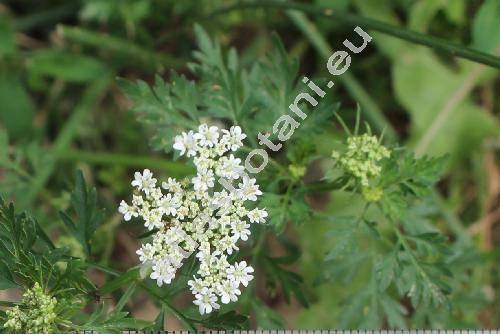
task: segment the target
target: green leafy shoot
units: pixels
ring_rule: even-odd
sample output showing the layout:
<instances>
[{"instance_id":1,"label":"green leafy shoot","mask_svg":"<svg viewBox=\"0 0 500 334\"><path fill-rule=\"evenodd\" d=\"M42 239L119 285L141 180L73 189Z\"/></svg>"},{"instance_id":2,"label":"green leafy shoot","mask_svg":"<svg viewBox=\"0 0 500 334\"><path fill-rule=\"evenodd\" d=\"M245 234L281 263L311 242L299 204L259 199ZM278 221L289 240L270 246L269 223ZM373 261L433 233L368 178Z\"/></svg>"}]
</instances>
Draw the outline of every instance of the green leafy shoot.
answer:
<instances>
[{"instance_id":1,"label":"green leafy shoot","mask_svg":"<svg viewBox=\"0 0 500 334\"><path fill-rule=\"evenodd\" d=\"M76 181L75 188L71 195L71 201L73 209L76 215L75 220L68 214L60 211L60 216L69 232L77 239L84 249L87 256L91 256L91 244L93 235L104 218L104 214L101 210L97 208L97 196L95 188L90 188L86 185L85 180L81 171L76 174Z\"/></svg>"}]
</instances>

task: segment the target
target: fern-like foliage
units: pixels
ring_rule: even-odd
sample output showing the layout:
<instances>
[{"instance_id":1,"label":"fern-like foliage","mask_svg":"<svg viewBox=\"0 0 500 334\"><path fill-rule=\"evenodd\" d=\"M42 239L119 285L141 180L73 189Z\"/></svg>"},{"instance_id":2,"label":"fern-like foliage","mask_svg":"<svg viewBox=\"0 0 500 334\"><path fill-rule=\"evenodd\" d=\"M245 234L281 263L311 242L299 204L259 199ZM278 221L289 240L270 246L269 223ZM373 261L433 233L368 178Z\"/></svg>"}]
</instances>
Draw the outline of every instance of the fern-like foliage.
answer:
<instances>
[{"instance_id":1,"label":"fern-like foliage","mask_svg":"<svg viewBox=\"0 0 500 334\"><path fill-rule=\"evenodd\" d=\"M9 204L0 196L0 290L11 289L28 290L37 285L42 287L44 292L56 300L55 309L57 316L55 325L58 329L73 330L91 329L109 333L119 333L124 329L142 329L150 325L150 322L133 319L128 317L128 313L117 310L112 313L108 313L101 302L89 318L83 321L79 315L79 321L73 322L73 318L83 310L86 305L91 305L95 303L93 295L97 288L87 275L89 264L86 259L78 258L70 255L70 249L63 247L56 247L35 218L24 212L20 213L16 212L13 202ZM96 191L88 187L80 171L77 175L76 185L72 195L72 203L78 218L74 220L65 214L60 214L73 238L80 242L86 251L87 258L90 254L90 244L94 233L99 223L102 219L102 211L97 208ZM2 324L6 322L8 318L7 312L0 312L0 319ZM4 305L15 307L17 303L4 301L0 301Z\"/></svg>"}]
</instances>

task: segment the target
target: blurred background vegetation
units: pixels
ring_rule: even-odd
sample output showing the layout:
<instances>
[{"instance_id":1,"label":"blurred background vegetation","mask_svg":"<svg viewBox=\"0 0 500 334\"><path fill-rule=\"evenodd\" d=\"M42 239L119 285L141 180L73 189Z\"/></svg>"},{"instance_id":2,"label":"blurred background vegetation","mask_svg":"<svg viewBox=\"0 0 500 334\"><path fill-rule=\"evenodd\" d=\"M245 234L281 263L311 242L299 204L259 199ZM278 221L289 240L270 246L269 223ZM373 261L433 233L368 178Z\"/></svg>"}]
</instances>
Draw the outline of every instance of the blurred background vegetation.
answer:
<instances>
[{"instance_id":1,"label":"blurred background vegetation","mask_svg":"<svg viewBox=\"0 0 500 334\"><path fill-rule=\"evenodd\" d=\"M94 247L96 259L123 271L136 263L136 230L123 225L117 211L118 202L129 195L129 182L134 169L150 168L166 176L183 174L183 166L147 146L150 133L137 122L130 110L130 103L116 86L116 77L153 81L156 73L167 79L172 68L195 80L186 68L195 48L193 25L197 22L226 47L235 46L244 65L250 65L270 49L272 32L277 32L291 56L299 59L302 73L310 77L326 77L325 59L352 34L353 25L326 18L309 18L294 10L258 9L235 10L211 17L212 12L230 3L226 1L108 0L57 1L53 0L18 0L0 2L0 194L16 201L17 208L30 210L61 244L71 245L75 242L61 235L57 212L68 208L75 169L81 169L98 190L101 206L107 207L107 218L100 230ZM333 90L334 99L341 103L340 114L349 121L359 103L364 117L378 133L385 128L385 139L413 148L418 155L450 154L447 172L439 187L441 197L432 204L443 214L433 222L453 238L463 238L479 251L471 275L458 309L435 311L435 322L443 327L500 327L500 237L499 104L500 80L499 70L379 33L369 31L374 38L368 50L353 58L353 64ZM500 53L500 1L460 0L316 0L309 3L370 18L438 37L491 54ZM303 255L294 269L304 276L311 307L305 310L296 302L287 304L280 292L272 293L264 285L259 293L266 306L276 312L257 315L258 324L267 328L285 321L289 328L336 328L345 326L353 316L345 313L346 296L360 289L355 276L349 281L336 280L317 286L318 267L331 244L325 236L328 226L315 222L287 228L285 235L299 245ZM360 208L349 196L324 196L310 198L313 207L336 214L350 213ZM150 301L139 296L131 307L132 313L141 318L154 319L158 311ZM331 130L318 145L318 151L328 156L331 151L331 142L343 134L333 121ZM306 177L317 178L321 167L312 165ZM418 310L412 310L410 326L419 326Z\"/></svg>"}]
</instances>

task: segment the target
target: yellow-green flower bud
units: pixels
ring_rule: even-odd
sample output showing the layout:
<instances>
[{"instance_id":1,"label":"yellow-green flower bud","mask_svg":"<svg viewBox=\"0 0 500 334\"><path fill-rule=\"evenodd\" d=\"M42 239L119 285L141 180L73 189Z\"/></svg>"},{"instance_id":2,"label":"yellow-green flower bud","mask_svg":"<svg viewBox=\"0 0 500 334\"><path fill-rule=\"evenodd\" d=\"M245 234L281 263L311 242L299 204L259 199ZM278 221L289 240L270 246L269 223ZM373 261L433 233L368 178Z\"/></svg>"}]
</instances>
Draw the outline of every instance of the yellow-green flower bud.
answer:
<instances>
[{"instance_id":1,"label":"yellow-green flower bud","mask_svg":"<svg viewBox=\"0 0 500 334\"><path fill-rule=\"evenodd\" d=\"M305 175L306 169L304 166L294 165L293 164L288 166L291 175L293 179L297 180L301 178Z\"/></svg>"},{"instance_id":2,"label":"yellow-green flower bud","mask_svg":"<svg viewBox=\"0 0 500 334\"><path fill-rule=\"evenodd\" d=\"M376 187L363 187L362 190L362 194L364 199L368 202L377 202L382 198L383 194L383 189Z\"/></svg>"}]
</instances>

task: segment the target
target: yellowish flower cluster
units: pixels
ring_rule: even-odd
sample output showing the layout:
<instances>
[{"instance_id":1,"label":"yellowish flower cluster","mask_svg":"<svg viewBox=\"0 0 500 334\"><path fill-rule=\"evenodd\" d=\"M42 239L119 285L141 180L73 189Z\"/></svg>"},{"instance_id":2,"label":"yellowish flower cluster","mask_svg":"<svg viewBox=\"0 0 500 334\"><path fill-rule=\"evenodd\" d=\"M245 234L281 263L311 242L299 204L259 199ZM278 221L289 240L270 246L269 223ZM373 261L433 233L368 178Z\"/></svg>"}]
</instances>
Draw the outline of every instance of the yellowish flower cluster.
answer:
<instances>
[{"instance_id":1,"label":"yellowish flower cluster","mask_svg":"<svg viewBox=\"0 0 500 334\"><path fill-rule=\"evenodd\" d=\"M344 153L340 153L336 151L332 152L332 157L344 172L351 175L357 179L363 187L369 186L369 182L370 180L379 176L381 172L380 160L390 157L391 151L382 145L377 137L369 134L364 134L359 136L352 136L347 139L347 147Z\"/></svg>"},{"instance_id":2,"label":"yellowish flower cluster","mask_svg":"<svg viewBox=\"0 0 500 334\"><path fill-rule=\"evenodd\" d=\"M45 293L38 283L35 283L34 288L27 290L24 294L20 305L6 311L8 321L4 324L4 328L28 334L49 334L55 332L55 322L57 315L55 311L57 300Z\"/></svg>"}]
</instances>

